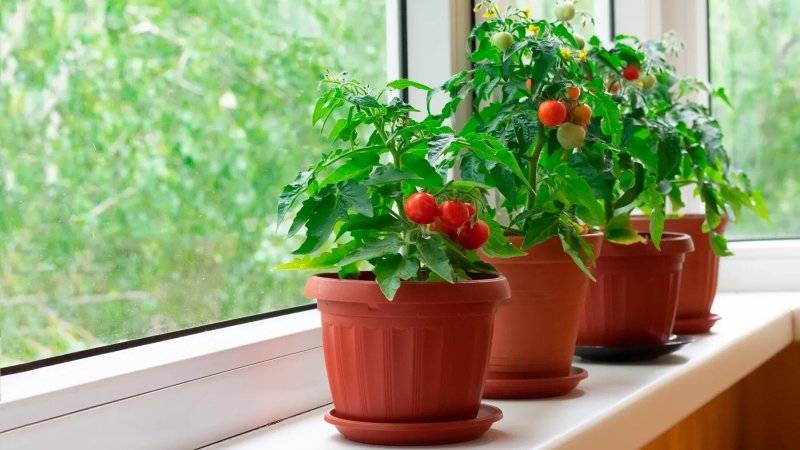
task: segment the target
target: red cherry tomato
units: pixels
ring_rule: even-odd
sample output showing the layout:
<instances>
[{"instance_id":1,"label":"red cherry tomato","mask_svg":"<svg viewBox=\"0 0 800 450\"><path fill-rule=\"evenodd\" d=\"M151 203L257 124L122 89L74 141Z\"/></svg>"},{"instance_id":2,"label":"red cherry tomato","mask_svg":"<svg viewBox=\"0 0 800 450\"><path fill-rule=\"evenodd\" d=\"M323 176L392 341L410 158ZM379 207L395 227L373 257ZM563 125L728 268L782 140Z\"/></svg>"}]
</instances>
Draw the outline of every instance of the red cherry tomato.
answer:
<instances>
[{"instance_id":1,"label":"red cherry tomato","mask_svg":"<svg viewBox=\"0 0 800 450\"><path fill-rule=\"evenodd\" d=\"M469 212L469 219L471 219L475 216L476 212L476 210L475 206L470 203L466 203L467 208Z\"/></svg>"},{"instance_id":2,"label":"red cherry tomato","mask_svg":"<svg viewBox=\"0 0 800 450\"><path fill-rule=\"evenodd\" d=\"M429 230L433 232L437 232L445 235L449 237L450 239L455 241L457 237L457 230L446 226L441 222L440 218L437 217L434 221L429 227Z\"/></svg>"},{"instance_id":3,"label":"red cherry tomato","mask_svg":"<svg viewBox=\"0 0 800 450\"><path fill-rule=\"evenodd\" d=\"M463 248L470 250L474 250L479 248L487 242L489 235L489 226L482 220L478 220L475 224L468 223L461 228L458 232L457 241Z\"/></svg>"},{"instance_id":4,"label":"red cherry tomato","mask_svg":"<svg viewBox=\"0 0 800 450\"><path fill-rule=\"evenodd\" d=\"M566 105L562 102L554 100L546 100L539 105L538 112L538 118L543 125L547 127L554 127L564 122L567 117L567 110Z\"/></svg>"},{"instance_id":5,"label":"red cherry tomato","mask_svg":"<svg viewBox=\"0 0 800 450\"><path fill-rule=\"evenodd\" d=\"M623 76L626 80L631 81L637 80L639 77L639 71L638 67L632 65L628 65L623 71Z\"/></svg>"},{"instance_id":6,"label":"red cherry tomato","mask_svg":"<svg viewBox=\"0 0 800 450\"><path fill-rule=\"evenodd\" d=\"M431 194L419 192L411 195L404 201L404 210L408 218L412 221L418 224L428 224L433 223L438 214L438 207L435 199Z\"/></svg>"},{"instance_id":7,"label":"red cherry tomato","mask_svg":"<svg viewBox=\"0 0 800 450\"><path fill-rule=\"evenodd\" d=\"M442 224L449 228L456 229L465 224L470 218L469 210L466 204L459 201L448 200L441 203L439 207L439 217Z\"/></svg>"}]
</instances>

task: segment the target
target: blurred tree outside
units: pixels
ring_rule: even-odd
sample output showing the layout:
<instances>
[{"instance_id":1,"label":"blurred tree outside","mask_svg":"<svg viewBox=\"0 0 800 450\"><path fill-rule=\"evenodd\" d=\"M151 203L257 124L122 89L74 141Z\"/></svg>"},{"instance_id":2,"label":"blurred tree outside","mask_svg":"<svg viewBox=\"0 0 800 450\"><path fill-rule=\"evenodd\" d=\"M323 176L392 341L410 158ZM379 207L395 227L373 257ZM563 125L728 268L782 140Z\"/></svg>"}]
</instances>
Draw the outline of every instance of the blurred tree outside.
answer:
<instances>
[{"instance_id":1,"label":"blurred tree outside","mask_svg":"<svg viewBox=\"0 0 800 450\"><path fill-rule=\"evenodd\" d=\"M361 80L376 84L386 83L385 0L3 0L0 4L0 328L3 338L0 367L97 346L306 303L302 291L306 274L270 271L272 266L286 261L298 242L285 239L285 230L276 230L275 211L279 189L328 147L321 133L310 125L319 80L325 71L348 71Z\"/></svg>"},{"instance_id":2,"label":"blurred tree outside","mask_svg":"<svg viewBox=\"0 0 800 450\"><path fill-rule=\"evenodd\" d=\"M716 85L726 87L734 109L714 101L713 110L725 133L724 143L731 154L734 165L748 173L754 186L762 190L772 221L769 225L751 213L745 213L740 223L730 226L729 236L735 239L789 237L800 237L800 223L797 219L800 209L800 128L796 125L800 117L800 31L797 27L796 18L800 17L800 2L792 0L763 0L756 2L745 0L709 0L711 81Z\"/></svg>"}]
</instances>

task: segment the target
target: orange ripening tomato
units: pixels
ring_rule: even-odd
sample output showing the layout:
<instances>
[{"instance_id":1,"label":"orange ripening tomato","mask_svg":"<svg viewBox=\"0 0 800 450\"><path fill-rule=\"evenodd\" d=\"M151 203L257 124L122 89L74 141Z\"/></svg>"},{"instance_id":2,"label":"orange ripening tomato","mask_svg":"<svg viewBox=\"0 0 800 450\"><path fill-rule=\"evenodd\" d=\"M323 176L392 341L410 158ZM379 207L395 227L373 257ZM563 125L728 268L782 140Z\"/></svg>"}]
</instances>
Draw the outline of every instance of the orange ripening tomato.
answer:
<instances>
[{"instance_id":1,"label":"orange ripening tomato","mask_svg":"<svg viewBox=\"0 0 800 450\"><path fill-rule=\"evenodd\" d=\"M584 125L589 123L591 119L592 111L590 107L586 104L578 104L572 111L572 122L579 124Z\"/></svg>"},{"instance_id":2,"label":"orange ripening tomato","mask_svg":"<svg viewBox=\"0 0 800 450\"><path fill-rule=\"evenodd\" d=\"M571 86L566 88L567 97L571 100L577 100L580 96L580 88L579 88L575 86Z\"/></svg>"},{"instance_id":3,"label":"orange ripening tomato","mask_svg":"<svg viewBox=\"0 0 800 450\"><path fill-rule=\"evenodd\" d=\"M532 90L532 81L531 79L527 79L526 82L526 86L529 92Z\"/></svg>"}]
</instances>

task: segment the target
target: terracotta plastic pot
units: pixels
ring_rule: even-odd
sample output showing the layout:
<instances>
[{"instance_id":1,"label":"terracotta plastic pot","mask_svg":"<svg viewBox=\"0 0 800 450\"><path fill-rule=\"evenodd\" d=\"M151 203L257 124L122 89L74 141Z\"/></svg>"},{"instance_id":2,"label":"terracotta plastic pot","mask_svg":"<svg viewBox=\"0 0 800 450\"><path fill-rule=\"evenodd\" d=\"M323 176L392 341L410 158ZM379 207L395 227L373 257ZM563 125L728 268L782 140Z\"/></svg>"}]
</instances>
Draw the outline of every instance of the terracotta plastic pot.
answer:
<instances>
[{"instance_id":1,"label":"terracotta plastic pot","mask_svg":"<svg viewBox=\"0 0 800 450\"><path fill-rule=\"evenodd\" d=\"M564 377L570 373L578 329L590 280L564 252L559 238L552 238L528 250L526 256L511 258L489 258L482 255L483 260L492 264L507 278L511 289L511 299L500 306L496 316L489 365L488 379ZM599 232L583 236L598 255L603 241L603 234ZM511 242L519 247L524 239L520 237L510 237Z\"/></svg>"},{"instance_id":2,"label":"terracotta plastic pot","mask_svg":"<svg viewBox=\"0 0 800 450\"><path fill-rule=\"evenodd\" d=\"M488 359L495 312L499 303L511 296L506 278L499 276L455 283L435 282L404 282L391 302L384 297L371 274L363 273L360 280L340 280L334 275L311 276L306 286L305 295L318 300L317 305L321 313L324 358L335 409L338 417L350 420L374 422L412 422L453 421L477 418Z\"/></svg>"},{"instance_id":3,"label":"terracotta plastic pot","mask_svg":"<svg viewBox=\"0 0 800 450\"><path fill-rule=\"evenodd\" d=\"M604 241L595 272L598 281L590 286L577 341L579 346L606 346L613 347L639 345L658 345L666 343L671 334L676 312L684 255L694 250L691 237L685 234L664 232L660 251L650 242L624 245Z\"/></svg>"},{"instance_id":4,"label":"terracotta plastic pot","mask_svg":"<svg viewBox=\"0 0 800 450\"><path fill-rule=\"evenodd\" d=\"M702 225L705 219L704 215L686 215L679 218L667 219L665 223L665 231L684 233L691 236L695 249L693 253L687 254L683 267L676 318L675 333L702 333L708 331L715 321L703 320L711 317L711 309L717 289L719 262L720 258L712 251L707 233L702 233ZM632 226L639 231L647 231L649 227L649 220L645 217L632 217ZM716 230L719 234L724 232L728 223L728 217L723 217L721 223ZM700 323L700 327L688 327L682 324L693 324Z\"/></svg>"}]
</instances>

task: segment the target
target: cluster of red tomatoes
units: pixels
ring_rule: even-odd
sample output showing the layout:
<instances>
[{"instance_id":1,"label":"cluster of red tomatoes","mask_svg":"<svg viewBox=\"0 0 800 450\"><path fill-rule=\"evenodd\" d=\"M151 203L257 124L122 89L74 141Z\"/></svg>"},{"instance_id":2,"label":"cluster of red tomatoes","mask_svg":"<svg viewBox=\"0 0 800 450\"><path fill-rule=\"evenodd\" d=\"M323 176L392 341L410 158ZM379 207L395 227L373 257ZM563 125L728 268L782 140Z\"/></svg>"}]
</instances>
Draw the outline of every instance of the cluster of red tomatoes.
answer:
<instances>
[{"instance_id":1,"label":"cluster of red tomatoes","mask_svg":"<svg viewBox=\"0 0 800 450\"><path fill-rule=\"evenodd\" d=\"M472 204L453 200L447 200L438 205L433 195L427 193L419 192L411 195L404 201L404 210L407 217L415 223L422 225L430 225L429 229L446 235L466 249L474 250L485 244L489 236L489 229L487 224L482 220L473 221L476 211Z\"/></svg>"},{"instance_id":2,"label":"cluster of red tomatoes","mask_svg":"<svg viewBox=\"0 0 800 450\"><path fill-rule=\"evenodd\" d=\"M557 136L559 142L565 149L572 149L582 146L586 136L586 131L592 115L592 110L588 105L579 101L581 92L579 87L571 86L566 89L567 101L553 100L547 100L541 103L537 112L539 120L545 127L558 127Z\"/></svg>"}]
</instances>

